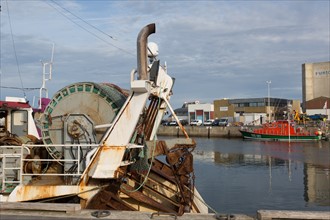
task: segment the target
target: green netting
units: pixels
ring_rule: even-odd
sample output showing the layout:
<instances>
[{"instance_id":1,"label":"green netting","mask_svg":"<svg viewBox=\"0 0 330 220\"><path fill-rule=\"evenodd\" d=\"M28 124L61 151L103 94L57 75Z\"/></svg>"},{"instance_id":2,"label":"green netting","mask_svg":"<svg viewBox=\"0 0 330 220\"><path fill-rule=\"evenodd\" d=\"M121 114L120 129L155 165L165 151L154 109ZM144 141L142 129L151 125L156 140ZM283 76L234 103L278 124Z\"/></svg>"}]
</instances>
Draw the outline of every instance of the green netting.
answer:
<instances>
[{"instance_id":1,"label":"green netting","mask_svg":"<svg viewBox=\"0 0 330 220\"><path fill-rule=\"evenodd\" d=\"M123 106L126 100L126 97L120 89L113 85L112 84L102 83L103 84L99 84L99 85L104 93L106 94L106 97L111 99L111 102L115 104L115 105L116 106L112 105L113 108L121 108L121 106Z\"/></svg>"},{"instance_id":2,"label":"green netting","mask_svg":"<svg viewBox=\"0 0 330 220\"><path fill-rule=\"evenodd\" d=\"M147 147L145 146L141 149L135 149L133 154L136 154L133 156L136 161L137 162L133 163L130 167L130 170L131 172L145 175L148 173L149 167L150 166L148 162L148 157Z\"/></svg>"}]
</instances>

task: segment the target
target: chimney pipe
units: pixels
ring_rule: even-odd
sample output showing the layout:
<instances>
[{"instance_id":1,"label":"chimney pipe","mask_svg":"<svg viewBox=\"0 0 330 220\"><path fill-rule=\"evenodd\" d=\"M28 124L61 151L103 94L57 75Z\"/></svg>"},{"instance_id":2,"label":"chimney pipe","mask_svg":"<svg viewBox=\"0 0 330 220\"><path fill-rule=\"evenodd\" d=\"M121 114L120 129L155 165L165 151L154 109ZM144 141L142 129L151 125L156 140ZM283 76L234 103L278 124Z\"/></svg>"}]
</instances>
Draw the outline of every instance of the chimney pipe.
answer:
<instances>
[{"instance_id":1,"label":"chimney pipe","mask_svg":"<svg viewBox=\"0 0 330 220\"><path fill-rule=\"evenodd\" d=\"M155 23L151 23L143 28L139 33L137 40L137 57L138 75L138 79L141 80L148 80L147 71L147 65L148 67L147 60L147 41L148 36L154 33L155 33L156 30Z\"/></svg>"}]
</instances>

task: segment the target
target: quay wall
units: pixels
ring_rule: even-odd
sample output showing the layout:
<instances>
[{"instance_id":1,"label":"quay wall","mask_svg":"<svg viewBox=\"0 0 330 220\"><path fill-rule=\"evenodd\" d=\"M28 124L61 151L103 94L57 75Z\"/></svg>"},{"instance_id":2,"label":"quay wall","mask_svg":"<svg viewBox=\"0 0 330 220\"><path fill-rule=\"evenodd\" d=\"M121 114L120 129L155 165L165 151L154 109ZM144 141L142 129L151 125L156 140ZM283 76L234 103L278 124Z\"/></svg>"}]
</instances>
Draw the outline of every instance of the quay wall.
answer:
<instances>
[{"instance_id":1,"label":"quay wall","mask_svg":"<svg viewBox=\"0 0 330 220\"><path fill-rule=\"evenodd\" d=\"M242 136L240 132L239 131L240 127L236 127L230 126L224 127L212 126L214 127L198 126L186 126L184 127L188 135L192 137L215 137L236 138L242 138ZM179 127L173 126L159 126L157 134L161 136L169 136L184 137L184 134Z\"/></svg>"},{"instance_id":2,"label":"quay wall","mask_svg":"<svg viewBox=\"0 0 330 220\"><path fill-rule=\"evenodd\" d=\"M232 138L242 138L242 136L238 129L242 128L238 126L228 126L224 127L214 126L210 127L202 126L184 126L185 129L187 133L190 137L207 137L212 138L210 137ZM184 134L178 126L159 126L158 130L157 135L162 136L169 136L184 137ZM313 132L318 128L313 126L312 126L306 128L308 131ZM258 126L250 126L248 127L252 130ZM327 131L325 136L329 137L329 131Z\"/></svg>"}]
</instances>

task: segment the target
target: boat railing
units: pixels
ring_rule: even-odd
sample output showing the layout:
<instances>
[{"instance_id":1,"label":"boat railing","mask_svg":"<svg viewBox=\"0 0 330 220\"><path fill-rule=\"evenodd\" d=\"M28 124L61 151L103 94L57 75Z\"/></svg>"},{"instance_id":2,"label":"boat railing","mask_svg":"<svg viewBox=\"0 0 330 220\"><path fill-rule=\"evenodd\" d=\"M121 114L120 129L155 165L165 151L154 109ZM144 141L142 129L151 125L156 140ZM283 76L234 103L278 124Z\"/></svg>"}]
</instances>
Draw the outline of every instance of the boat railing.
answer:
<instances>
[{"instance_id":1,"label":"boat railing","mask_svg":"<svg viewBox=\"0 0 330 220\"><path fill-rule=\"evenodd\" d=\"M25 146L20 146L10 145L8 146L0 146L0 174L1 186L0 191L1 193L6 192L8 188L12 188L12 186L20 184L22 182L22 178L21 176L22 172L22 167L20 161L25 150L29 155L30 153L30 149Z\"/></svg>"},{"instance_id":2,"label":"boat railing","mask_svg":"<svg viewBox=\"0 0 330 220\"><path fill-rule=\"evenodd\" d=\"M99 144L68 144L62 145L58 144L46 145L40 145L24 144L20 146L0 146L0 176L1 186L0 193L10 192L16 185L23 184L36 177L40 178L44 176L57 176L65 178L66 177L73 179L79 179L87 165L85 163L88 151L93 148L99 147ZM52 158L26 157L30 155L31 149L35 150L38 148L55 148L64 155L58 159ZM54 162L59 164L64 168L60 171L47 172L48 165ZM32 164L41 167L40 172L31 171L27 171L28 164ZM74 165L76 169L68 169ZM71 153L65 153L65 151L71 151Z\"/></svg>"}]
</instances>

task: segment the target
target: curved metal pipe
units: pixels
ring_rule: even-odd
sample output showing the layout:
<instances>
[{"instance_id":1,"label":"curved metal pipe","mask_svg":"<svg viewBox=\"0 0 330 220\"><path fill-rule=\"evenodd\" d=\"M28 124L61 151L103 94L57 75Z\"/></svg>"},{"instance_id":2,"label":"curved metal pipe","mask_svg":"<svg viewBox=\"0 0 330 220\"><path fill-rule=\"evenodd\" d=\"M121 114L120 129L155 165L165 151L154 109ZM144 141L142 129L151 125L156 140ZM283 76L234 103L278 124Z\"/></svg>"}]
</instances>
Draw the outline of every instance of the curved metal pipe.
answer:
<instances>
[{"instance_id":1,"label":"curved metal pipe","mask_svg":"<svg viewBox=\"0 0 330 220\"><path fill-rule=\"evenodd\" d=\"M141 80L146 80L148 79L147 70L147 65L148 67L147 60L147 40L148 36L154 33L155 33L156 29L155 23L152 23L148 25L141 29L137 38L137 57L138 75L138 79Z\"/></svg>"}]
</instances>

